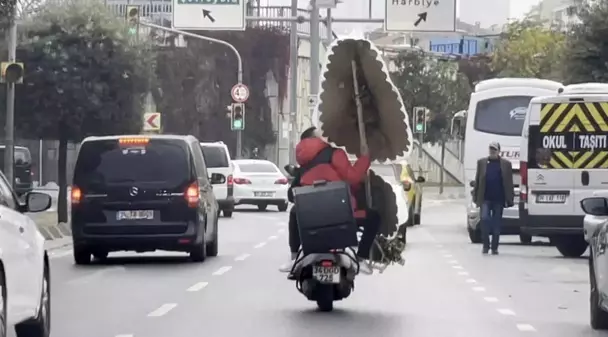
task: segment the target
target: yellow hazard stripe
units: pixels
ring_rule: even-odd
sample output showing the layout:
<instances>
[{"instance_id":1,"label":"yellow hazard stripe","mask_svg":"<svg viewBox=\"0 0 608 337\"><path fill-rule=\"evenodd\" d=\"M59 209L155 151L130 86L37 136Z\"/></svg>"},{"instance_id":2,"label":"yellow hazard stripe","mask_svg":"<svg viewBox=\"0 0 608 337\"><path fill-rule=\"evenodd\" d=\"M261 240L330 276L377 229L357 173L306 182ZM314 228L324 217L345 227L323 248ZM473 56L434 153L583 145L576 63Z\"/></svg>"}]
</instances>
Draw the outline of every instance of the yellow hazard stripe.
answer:
<instances>
[{"instance_id":1,"label":"yellow hazard stripe","mask_svg":"<svg viewBox=\"0 0 608 337\"><path fill-rule=\"evenodd\" d=\"M568 152L554 151L547 168L564 169L595 169L608 168L608 151L572 151Z\"/></svg>"},{"instance_id":2,"label":"yellow hazard stripe","mask_svg":"<svg viewBox=\"0 0 608 337\"><path fill-rule=\"evenodd\" d=\"M603 102L599 103L576 103L544 104L541 108L541 119L540 132L545 133L556 132L554 133L569 132L588 132L592 133L599 132L608 132L608 102Z\"/></svg>"},{"instance_id":3,"label":"yellow hazard stripe","mask_svg":"<svg viewBox=\"0 0 608 337\"><path fill-rule=\"evenodd\" d=\"M608 117L606 113L607 110L608 112L608 103L600 103L601 110L598 110L593 103L585 103L585 105L591 114L592 117L595 121L600 127L602 132L608 132L608 123L605 122Z\"/></svg>"}]
</instances>

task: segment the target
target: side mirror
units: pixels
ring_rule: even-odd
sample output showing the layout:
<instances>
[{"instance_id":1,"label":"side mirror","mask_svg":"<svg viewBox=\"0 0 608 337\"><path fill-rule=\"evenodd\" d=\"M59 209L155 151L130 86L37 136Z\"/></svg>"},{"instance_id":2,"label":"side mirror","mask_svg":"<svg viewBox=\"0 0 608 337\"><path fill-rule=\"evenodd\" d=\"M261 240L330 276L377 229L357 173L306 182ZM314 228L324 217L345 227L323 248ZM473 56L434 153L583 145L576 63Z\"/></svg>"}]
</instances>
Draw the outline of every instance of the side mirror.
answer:
<instances>
[{"instance_id":1,"label":"side mirror","mask_svg":"<svg viewBox=\"0 0 608 337\"><path fill-rule=\"evenodd\" d=\"M211 184L221 184L225 182L226 180L225 176L221 174L217 173L212 173L210 179Z\"/></svg>"},{"instance_id":2,"label":"side mirror","mask_svg":"<svg viewBox=\"0 0 608 337\"><path fill-rule=\"evenodd\" d=\"M469 184L470 187L475 187L475 181L470 181Z\"/></svg>"},{"instance_id":3,"label":"side mirror","mask_svg":"<svg viewBox=\"0 0 608 337\"><path fill-rule=\"evenodd\" d=\"M604 197L592 197L583 199L580 203L582 209L586 214L596 216L608 216L608 199Z\"/></svg>"},{"instance_id":4,"label":"side mirror","mask_svg":"<svg viewBox=\"0 0 608 337\"><path fill-rule=\"evenodd\" d=\"M284 166L284 170L291 176L295 176L296 169L295 165L289 164Z\"/></svg>"},{"instance_id":5,"label":"side mirror","mask_svg":"<svg viewBox=\"0 0 608 337\"><path fill-rule=\"evenodd\" d=\"M51 206L52 200L50 195L44 193L34 192L29 192L25 198L25 208L26 212L40 212L48 210Z\"/></svg>"},{"instance_id":6,"label":"side mirror","mask_svg":"<svg viewBox=\"0 0 608 337\"><path fill-rule=\"evenodd\" d=\"M416 178L416 182L418 183L422 183L426 182L426 179L422 176L420 176Z\"/></svg>"}]
</instances>

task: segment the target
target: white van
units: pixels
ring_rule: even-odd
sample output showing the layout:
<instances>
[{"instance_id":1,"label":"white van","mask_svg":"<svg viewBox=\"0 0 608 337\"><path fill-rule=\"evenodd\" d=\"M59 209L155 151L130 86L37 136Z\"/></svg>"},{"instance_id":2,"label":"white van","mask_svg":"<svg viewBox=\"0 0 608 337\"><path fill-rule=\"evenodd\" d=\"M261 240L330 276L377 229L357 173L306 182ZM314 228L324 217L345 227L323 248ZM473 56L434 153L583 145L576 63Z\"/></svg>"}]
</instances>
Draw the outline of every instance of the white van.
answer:
<instances>
[{"instance_id":1,"label":"white van","mask_svg":"<svg viewBox=\"0 0 608 337\"><path fill-rule=\"evenodd\" d=\"M469 107L466 113L466 124L464 146L464 179L467 199L467 227L471 242L480 244L481 238L479 208L473 203L471 194L478 160L488 155L489 144L494 141L499 142L501 146L501 157L511 161L513 166L515 194L516 198L514 205L518 204L520 177L520 172L519 162L522 130L529 102L535 97L555 94L564 85L553 81L530 78L500 78L483 81L477 84L474 91L471 95ZM520 231L519 213L518 206L504 209L502 235L520 235L521 242L526 243L531 242L531 237Z\"/></svg>"},{"instance_id":2,"label":"white van","mask_svg":"<svg viewBox=\"0 0 608 337\"><path fill-rule=\"evenodd\" d=\"M220 209L225 217L231 217L234 209L233 186L233 167L229 151L227 147L223 142L219 141L220 142L202 142L200 143L209 175L215 173L223 175L225 178L225 183L213 185L215 197L219 205Z\"/></svg>"},{"instance_id":3,"label":"white van","mask_svg":"<svg viewBox=\"0 0 608 337\"><path fill-rule=\"evenodd\" d=\"M583 231L584 213L579 203L582 199L593 196L595 191L608 190L608 84L585 83L568 86L551 96L535 98L531 101L522 136L522 155L521 159L522 181L522 189L520 207L520 215L523 221L522 230L532 235L548 237L564 257L577 257L582 255L587 247Z\"/></svg>"}]
</instances>

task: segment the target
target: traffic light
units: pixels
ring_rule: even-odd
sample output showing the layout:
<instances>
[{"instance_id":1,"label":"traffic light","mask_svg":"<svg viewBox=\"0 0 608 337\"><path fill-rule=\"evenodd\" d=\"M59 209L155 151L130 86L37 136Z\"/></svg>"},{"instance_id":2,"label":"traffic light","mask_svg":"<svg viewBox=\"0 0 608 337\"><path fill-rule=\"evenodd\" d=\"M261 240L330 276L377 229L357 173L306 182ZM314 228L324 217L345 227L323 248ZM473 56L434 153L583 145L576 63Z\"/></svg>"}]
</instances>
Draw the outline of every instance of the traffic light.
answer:
<instances>
[{"instance_id":1,"label":"traffic light","mask_svg":"<svg viewBox=\"0 0 608 337\"><path fill-rule=\"evenodd\" d=\"M414 110L415 129L415 133L425 133L426 131L426 124L427 120L426 115L426 108L422 107L415 107Z\"/></svg>"},{"instance_id":2,"label":"traffic light","mask_svg":"<svg viewBox=\"0 0 608 337\"><path fill-rule=\"evenodd\" d=\"M1 70L0 83L23 83L24 67L23 63L13 62L1 62Z\"/></svg>"},{"instance_id":3,"label":"traffic light","mask_svg":"<svg viewBox=\"0 0 608 337\"><path fill-rule=\"evenodd\" d=\"M126 6L126 20L129 27L129 33L133 35L137 34L139 18L140 18L139 6L133 5L130 5Z\"/></svg>"},{"instance_id":4,"label":"traffic light","mask_svg":"<svg viewBox=\"0 0 608 337\"><path fill-rule=\"evenodd\" d=\"M231 130L237 131L244 130L245 128L245 108L244 103L232 103L231 108Z\"/></svg>"}]
</instances>

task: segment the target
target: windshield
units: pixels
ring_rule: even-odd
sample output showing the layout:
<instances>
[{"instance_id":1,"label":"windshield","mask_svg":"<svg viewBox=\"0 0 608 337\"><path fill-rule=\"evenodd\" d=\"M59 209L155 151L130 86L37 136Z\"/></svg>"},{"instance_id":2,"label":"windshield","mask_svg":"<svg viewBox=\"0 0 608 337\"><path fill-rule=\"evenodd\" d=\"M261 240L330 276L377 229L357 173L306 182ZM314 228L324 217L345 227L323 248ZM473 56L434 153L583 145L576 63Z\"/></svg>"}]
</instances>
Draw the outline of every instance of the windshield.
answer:
<instances>
[{"instance_id":1,"label":"windshield","mask_svg":"<svg viewBox=\"0 0 608 337\"><path fill-rule=\"evenodd\" d=\"M175 188L187 183L190 177L190 169L188 153L180 142L169 140L152 140L146 145L129 145L128 147L120 146L117 140L105 140L84 143L80 151L75 170L74 183L81 187L130 183L147 183Z\"/></svg>"},{"instance_id":2,"label":"windshield","mask_svg":"<svg viewBox=\"0 0 608 337\"><path fill-rule=\"evenodd\" d=\"M504 96L488 99L478 102L475 112L475 122L474 127L477 131L499 135L514 136L521 136L523 126L529 103L533 96Z\"/></svg>"},{"instance_id":3,"label":"windshield","mask_svg":"<svg viewBox=\"0 0 608 337\"><path fill-rule=\"evenodd\" d=\"M269 163L239 163L237 164L241 172L248 173L275 173L279 172L275 166L273 164Z\"/></svg>"},{"instance_id":4,"label":"windshield","mask_svg":"<svg viewBox=\"0 0 608 337\"><path fill-rule=\"evenodd\" d=\"M224 147L216 146L201 146L207 168L225 168L229 167L229 163L227 154Z\"/></svg>"},{"instance_id":5,"label":"windshield","mask_svg":"<svg viewBox=\"0 0 608 337\"><path fill-rule=\"evenodd\" d=\"M15 165L27 165L31 164L32 160L30 152L27 148L15 148L14 153ZM0 148L0 163L2 163L2 167L4 167L5 148Z\"/></svg>"}]
</instances>

